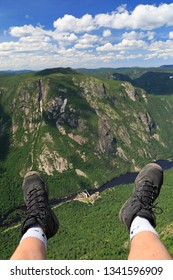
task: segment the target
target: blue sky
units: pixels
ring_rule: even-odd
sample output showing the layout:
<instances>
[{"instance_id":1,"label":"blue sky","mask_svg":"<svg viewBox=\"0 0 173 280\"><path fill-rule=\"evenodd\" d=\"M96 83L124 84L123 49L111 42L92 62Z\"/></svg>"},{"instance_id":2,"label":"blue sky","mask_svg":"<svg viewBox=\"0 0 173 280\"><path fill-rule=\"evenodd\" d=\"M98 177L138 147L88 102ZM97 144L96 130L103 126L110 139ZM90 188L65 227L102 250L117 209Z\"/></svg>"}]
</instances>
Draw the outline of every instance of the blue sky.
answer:
<instances>
[{"instance_id":1,"label":"blue sky","mask_svg":"<svg viewBox=\"0 0 173 280\"><path fill-rule=\"evenodd\" d=\"M0 70L14 70L29 69L38 70L46 68L59 67L70 67L74 68L83 67L89 68L108 67L140 66L144 67L153 66L159 66L163 64L173 64L173 1L151 1L143 0L139 1L87 0L52 0L46 1L34 0L26 1L18 0L14 1L10 0L0 2Z\"/></svg>"}]
</instances>

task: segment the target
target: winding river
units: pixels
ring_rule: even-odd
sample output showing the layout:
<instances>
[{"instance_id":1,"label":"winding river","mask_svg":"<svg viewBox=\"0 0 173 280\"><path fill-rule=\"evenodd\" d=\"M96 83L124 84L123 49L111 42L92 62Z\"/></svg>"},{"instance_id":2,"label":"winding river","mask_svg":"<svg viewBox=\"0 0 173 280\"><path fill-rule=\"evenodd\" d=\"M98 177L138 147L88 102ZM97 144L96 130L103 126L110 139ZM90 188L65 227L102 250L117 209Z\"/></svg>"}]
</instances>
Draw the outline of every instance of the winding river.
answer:
<instances>
[{"instance_id":1,"label":"winding river","mask_svg":"<svg viewBox=\"0 0 173 280\"><path fill-rule=\"evenodd\" d=\"M88 190L89 194L92 194L96 192L102 192L106 190L107 189L115 187L120 185L129 184L133 183L138 173L139 172L129 172L127 173L119 176L109 181L98 188L94 190ZM22 218L18 215L16 215L16 217L13 216L13 219L8 219L9 216L13 214L13 212L18 211L24 210L26 206L22 205L14 209L11 209L0 217L0 226L2 227L6 227L11 225L19 221ZM55 206L63 202L65 202L73 200L76 196L76 194L75 194L68 197L64 197L57 199L51 199L50 202L51 207ZM173 167L173 158L171 161L165 160L159 160L155 162L161 166L163 170L167 170Z\"/></svg>"}]
</instances>

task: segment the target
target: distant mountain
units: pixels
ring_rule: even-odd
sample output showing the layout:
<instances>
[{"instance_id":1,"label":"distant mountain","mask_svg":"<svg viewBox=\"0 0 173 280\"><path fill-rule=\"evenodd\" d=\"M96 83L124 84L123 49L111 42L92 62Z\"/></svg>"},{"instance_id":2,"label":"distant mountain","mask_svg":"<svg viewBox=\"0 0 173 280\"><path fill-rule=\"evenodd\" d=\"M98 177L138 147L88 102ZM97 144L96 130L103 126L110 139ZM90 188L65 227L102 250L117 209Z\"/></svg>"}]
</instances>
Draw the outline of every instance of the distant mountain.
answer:
<instances>
[{"instance_id":1,"label":"distant mountain","mask_svg":"<svg viewBox=\"0 0 173 280\"><path fill-rule=\"evenodd\" d=\"M159 67L161 68L173 68L173 65L163 65L161 66Z\"/></svg>"},{"instance_id":2,"label":"distant mountain","mask_svg":"<svg viewBox=\"0 0 173 280\"><path fill-rule=\"evenodd\" d=\"M2 72L3 73L7 73L16 74L20 74L32 72L36 72L32 70L7 70L5 71L1 71L0 74Z\"/></svg>"},{"instance_id":3,"label":"distant mountain","mask_svg":"<svg viewBox=\"0 0 173 280\"><path fill-rule=\"evenodd\" d=\"M60 67L58 68L45 69L36 73L36 76L41 75L41 76L45 76L49 75L61 73L59 74L77 74L77 71L72 69L72 68L69 67L65 68Z\"/></svg>"},{"instance_id":4,"label":"distant mountain","mask_svg":"<svg viewBox=\"0 0 173 280\"><path fill-rule=\"evenodd\" d=\"M81 72L82 73L88 74L103 73L113 72L117 69L115 68L97 68L93 69L83 68L78 68L77 70Z\"/></svg>"},{"instance_id":5,"label":"distant mountain","mask_svg":"<svg viewBox=\"0 0 173 280\"><path fill-rule=\"evenodd\" d=\"M173 95L173 73L159 72L147 72L138 78L133 80L133 85L144 89L146 91L151 94L164 95Z\"/></svg>"}]
</instances>

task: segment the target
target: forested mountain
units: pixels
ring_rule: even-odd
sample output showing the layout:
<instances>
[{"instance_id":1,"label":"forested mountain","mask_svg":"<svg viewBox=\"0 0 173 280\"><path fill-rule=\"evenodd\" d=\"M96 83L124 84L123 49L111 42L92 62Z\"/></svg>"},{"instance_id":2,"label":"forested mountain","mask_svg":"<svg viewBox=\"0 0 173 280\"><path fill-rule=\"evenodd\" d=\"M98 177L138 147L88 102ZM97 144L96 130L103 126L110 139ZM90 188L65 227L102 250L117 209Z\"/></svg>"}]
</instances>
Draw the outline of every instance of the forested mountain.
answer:
<instances>
[{"instance_id":1,"label":"forested mountain","mask_svg":"<svg viewBox=\"0 0 173 280\"><path fill-rule=\"evenodd\" d=\"M130 193L131 187L124 187L97 195L91 200L83 194L84 189L90 192L98 189L101 185L115 177L130 171L139 171L142 166L150 161L161 159L168 159L173 157L173 97L171 73L154 73L148 72L134 79L124 69L124 74L118 71L93 73L65 68L55 68L36 72L16 74L8 74L0 73L0 184L1 191L0 204L1 238L2 236L0 259L7 259L19 240L18 232L20 221L15 211L23 206L23 195L21 189L23 177L28 170L36 170L40 172L49 185L51 201L66 197L78 195L77 200L88 202L91 207L78 201L60 204L55 210L60 220L60 233L50 241L50 249L49 258L54 259L63 258L72 259L85 258L89 259L110 258L126 258L127 249L122 244L127 236L125 231L115 245L113 239L113 232L117 231L118 235L124 228L118 224L118 211L126 196ZM169 85L164 84L163 76L169 79ZM113 244L118 247L117 253L113 252ZM102 243L99 254L97 241ZM107 221L111 222L108 226L103 224ZM76 227L79 232L75 234ZM86 247L85 237L88 243ZM115 221L111 218L115 216Z\"/></svg>"}]
</instances>

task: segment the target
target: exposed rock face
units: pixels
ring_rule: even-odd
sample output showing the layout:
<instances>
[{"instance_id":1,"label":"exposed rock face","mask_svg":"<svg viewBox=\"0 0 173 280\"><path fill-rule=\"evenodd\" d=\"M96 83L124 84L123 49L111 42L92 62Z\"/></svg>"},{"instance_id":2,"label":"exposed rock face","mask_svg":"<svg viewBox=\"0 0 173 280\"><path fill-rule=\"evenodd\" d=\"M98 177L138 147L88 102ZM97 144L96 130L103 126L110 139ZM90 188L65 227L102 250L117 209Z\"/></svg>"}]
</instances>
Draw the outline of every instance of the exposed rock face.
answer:
<instances>
[{"instance_id":1,"label":"exposed rock face","mask_svg":"<svg viewBox=\"0 0 173 280\"><path fill-rule=\"evenodd\" d=\"M99 142L97 147L98 151L105 154L106 155L115 154L116 150L116 140L112 133L109 125L107 121L100 118L99 119L98 128L99 138Z\"/></svg>"},{"instance_id":2,"label":"exposed rock face","mask_svg":"<svg viewBox=\"0 0 173 280\"><path fill-rule=\"evenodd\" d=\"M82 82L80 85L84 93L84 96L90 105L95 111L98 117L98 133L99 139L97 144L96 145L96 149L98 153L104 154L107 156L112 155L116 153L116 140L108 120L107 116L103 115L99 107L101 103L103 98L108 98L108 95L106 87L104 83L98 83L97 79L90 78L92 79L87 79L85 83ZM104 105L104 110L106 111L107 115L110 115L114 120L114 117L112 113L112 110L108 103ZM117 116L115 116L116 120Z\"/></svg>"},{"instance_id":3,"label":"exposed rock face","mask_svg":"<svg viewBox=\"0 0 173 280\"><path fill-rule=\"evenodd\" d=\"M125 89L125 91L131 100L136 101L137 94L134 87L133 87L131 83L127 82L123 82L125 83L122 83L122 85Z\"/></svg>"},{"instance_id":4,"label":"exposed rock face","mask_svg":"<svg viewBox=\"0 0 173 280\"><path fill-rule=\"evenodd\" d=\"M143 124L145 128L148 133L151 133L151 131L154 127L155 129L155 124L148 112L144 113L146 114L140 112L138 113L137 114L137 120L138 118L139 122L143 122L141 123Z\"/></svg>"},{"instance_id":5,"label":"exposed rock face","mask_svg":"<svg viewBox=\"0 0 173 280\"><path fill-rule=\"evenodd\" d=\"M130 146L131 145L131 141L130 136L125 126L123 125L121 126L119 126L117 130L117 133L122 142L127 146Z\"/></svg>"},{"instance_id":6,"label":"exposed rock face","mask_svg":"<svg viewBox=\"0 0 173 280\"><path fill-rule=\"evenodd\" d=\"M145 90L142 89L142 96L146 104L147 103L148 103L147 95L145 91Z\"/></svg>"},{"instance_id":7,"label":"exposed rock face","mask_svg":"<svg viewBox=\"0 0 173 280\"><path fill-rule=\"evenodd\" d=\"M87 139L79 135L75 135L71 133L68 134L69 138L70 138L76 142L80 145L81 145L87 142Z\"/></svg>"},{"instance_id":8,"label":"exposed rock face","mask_svg":"<svg viewBox=\"0 0 173 280\"><path fill-rule=\"evenodd\" d=\"M31 135L32 135L37 131L40 117L39 111L40 109L38 105L38 81L36 85L36 83L30 83L26 82L19 86L19 88L17 94L14 98L12 104L13 113L12 120L12 125L13 139L15 144L21 147L26 143L27 143L30 136ZM32 92L32 94L29 93ZM18 134L19 131L19 136Z\"/></svg>"},{"instance_id":9,"label":"exposed rock face","mask_svg":"<svg viewBox=\"0 0 173 280\"><path fill-rule=\"evenodd\" d=\"M91 78L89 79L88 79L84 82L83 80L79 85L83 93L84 97L90 105L94 110L98 110L99 109L98 102L106 97L107 97L107 90L105 84L103 83L98 82L97 79Z\"/></svg>"},{"instance_id":10,"label":"exposed rock face","mask_svg":"<svg viewBox=\"0 0 173 280\"><path fill-rule=\"evenodd\" d=\"M116 154L120 157L126 161L128 161L128 157L127 156L121 147L117 147L117 153Z\"/></svg>"},{"instance_id":11,"label":"exposed rock face","mask_svg":"<svg viewBox=\"0 0 173 280\"><path fill-rule=\"evenodd\" d=\"M78 120L76 111L71 106L67 106L68 99L67 101L66 97L64 100L62 97L56 97L48 103L46 111L48 118L49 119L55 121L55 122L57 126L65 123L69 125L70 127L74 127L74 128L78 126Z\"/></svg>"},{"instance_id":12,"label":"exposed rock face","mask_svg":"<svg viewBox=\"0 0 173 280\"><path fill-rule=\"evenodd\" d=\"M80 176L87 178L87 176L84 172L79 169L75 169L77 175Z\"/></svg>"},{"instance_id":13,"label":"exposed rock face","mask_svg":"<svg viewBox=\"0 0 173 280\"><path fill-rule=\"evenodd\" d=\"M40 79L38 83L39 90L38 91L38 107L40 112L42 113L43 108L41 107L43 107L42 104L43 93L42 92L42 80Z\"/></svg>"},{"instance_id":14,"label":"exposed rock face","mask_svg":"<svg viewBox=\"0 0 173 280\"><path fill-rule=\"evenodd\" d=\"M55 170L61 173L69 168L69 164L68 164L67 160L62 157L55 151L50 151L47 146L44 146L41 153L39 158L38 160L39 166L39 170L42 171L46 172L49 175L53 175L53 173Z\"/></svg>"},{"instance_id":15,"label":"exposed rock face","mask_svg":"<svg viewBox=\"0 0 173 280\"><path fill-rule=\"evenodd\" d=\"M105 84L103 82L101 90L101 95L104 97L108 96L107 95L107 90Z\"/></svg>"}]
</instances>

